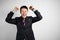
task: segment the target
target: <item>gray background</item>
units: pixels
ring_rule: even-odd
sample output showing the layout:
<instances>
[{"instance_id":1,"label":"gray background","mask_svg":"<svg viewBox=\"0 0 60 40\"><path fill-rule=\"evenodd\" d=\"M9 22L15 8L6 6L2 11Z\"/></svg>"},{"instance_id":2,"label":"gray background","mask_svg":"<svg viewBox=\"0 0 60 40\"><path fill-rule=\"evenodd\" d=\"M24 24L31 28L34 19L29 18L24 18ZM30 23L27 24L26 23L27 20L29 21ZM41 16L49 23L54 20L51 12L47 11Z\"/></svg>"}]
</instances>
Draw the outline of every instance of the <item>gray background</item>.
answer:
<instances>
[{"instance_id":1,"label":"gray background","mask_svg":"<svg viewBox=\"0 0 60 40\"><path fill-rule=\"evenodd\" d=\"M17 30L16 25L10 24L5 22L5 19L7 15L10 11L12 11L15 6L20 7L23 5L26 5L28 7L31 5L33 5L35 9L37 9L42 13L40 14L44 17L43 18L41 21L37 22L32 25L33 27L32 28L34 32L35 38L37 40L60 40L60 0L0 0L0 40L15 40L16 38L16 34ZM31 11L29 10L28 16L29 15L34 17L36 15ZM18 10L14 15L13 18L18 17L16 16L20 16L20 14Z\"/></svg>"}]
</instances>

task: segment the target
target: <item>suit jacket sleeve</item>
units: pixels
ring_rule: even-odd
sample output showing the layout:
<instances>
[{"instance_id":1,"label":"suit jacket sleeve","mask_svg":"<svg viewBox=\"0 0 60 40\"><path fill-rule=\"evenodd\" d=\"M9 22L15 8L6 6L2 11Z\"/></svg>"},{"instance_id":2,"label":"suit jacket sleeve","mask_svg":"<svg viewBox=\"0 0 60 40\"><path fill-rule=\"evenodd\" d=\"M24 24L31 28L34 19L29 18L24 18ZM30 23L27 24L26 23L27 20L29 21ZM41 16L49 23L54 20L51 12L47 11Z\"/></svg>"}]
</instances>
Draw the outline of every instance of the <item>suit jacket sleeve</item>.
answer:
<instances>
[{"instance_id":1,"label":"suit jacket sleeve","mask_svg":"<svg viewBox=\"0 0 60 40\"><path fill-rule=\"evenodd\" d=\"M16 18L11 19L13 18L12 17L14 13L11 11L7 16L5 20L7 22L12 24L16 24Z\"/></svg>"},{"instance_id":2,"label":"suit jacket sleeve","mask_svg":"<svg viewBox=\"0 0 60 40\"><path fill-rule=\"evenodd\" d=\"M37 17L32 17L32 23L34 23L42 19L42 17L39 11L37 10L34 11L34 12L36 16Z\"/></svg>"}]
</instances>

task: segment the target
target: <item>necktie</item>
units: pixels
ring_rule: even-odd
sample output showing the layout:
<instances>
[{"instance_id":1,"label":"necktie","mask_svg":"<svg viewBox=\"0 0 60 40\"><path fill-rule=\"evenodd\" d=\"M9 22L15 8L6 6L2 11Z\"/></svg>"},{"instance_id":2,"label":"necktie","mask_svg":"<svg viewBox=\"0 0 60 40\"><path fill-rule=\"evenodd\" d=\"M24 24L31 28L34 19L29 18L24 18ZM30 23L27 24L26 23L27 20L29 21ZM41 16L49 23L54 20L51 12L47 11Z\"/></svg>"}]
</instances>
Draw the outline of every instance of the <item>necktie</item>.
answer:
<instances>
[{"instance_id":1,"label":"necktie","mask_svg":"<svg viewBox=\"0 0 60 40\"><path fill-rule=\"evenodd\" d=\"M25 25L25 19L24 17L23 21L24 27Z\"/></svg>"}]
</instances>

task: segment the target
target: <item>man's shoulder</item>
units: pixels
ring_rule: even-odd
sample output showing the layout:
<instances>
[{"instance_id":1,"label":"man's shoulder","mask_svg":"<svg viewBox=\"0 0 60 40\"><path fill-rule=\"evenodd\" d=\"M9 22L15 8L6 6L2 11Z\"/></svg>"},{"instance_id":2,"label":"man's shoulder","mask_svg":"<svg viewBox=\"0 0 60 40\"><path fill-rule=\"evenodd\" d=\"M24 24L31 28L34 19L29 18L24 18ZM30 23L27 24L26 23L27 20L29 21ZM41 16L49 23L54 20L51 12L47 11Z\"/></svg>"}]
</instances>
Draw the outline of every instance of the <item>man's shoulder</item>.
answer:
<instances>
[{"instance_id":1,"label":"man's shoulder","mask_svg":"<svg viewBox=\"0 0 60 40\"><path fill-rule=\"evenodd\" d=\"M21 17L15 17L15 19L19 19Z\"/></svg>"},{"instance_id":2,"label":"man's shoulder","mask_svg":"<svg viewBox=\"0 0 60 40\"><path fill-rule=\"evenodd\" d=\"M15 19L20 19L22 17L15 17ZM27 16L27 18L32 18L32 16Z\"/></svg>"},{"instance_id":3,"label":"man's shoulder","mask_svg":"<svg viewBox=\"0 0 60 40\"><path fill-rule=\"evenodd\" d=\"M28 18L32 18L32 16L27 16Z\"/></svg>"}]
</instances>

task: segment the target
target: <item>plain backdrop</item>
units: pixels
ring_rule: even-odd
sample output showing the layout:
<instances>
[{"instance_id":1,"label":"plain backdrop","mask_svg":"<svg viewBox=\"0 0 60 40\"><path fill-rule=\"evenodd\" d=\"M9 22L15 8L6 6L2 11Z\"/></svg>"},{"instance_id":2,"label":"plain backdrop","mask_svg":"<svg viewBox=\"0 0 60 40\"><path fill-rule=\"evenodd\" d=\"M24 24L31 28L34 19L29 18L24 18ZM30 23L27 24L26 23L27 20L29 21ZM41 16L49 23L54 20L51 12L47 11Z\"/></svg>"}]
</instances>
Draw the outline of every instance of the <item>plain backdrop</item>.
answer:
<instances>
[{"instance_id":1,"label":"plain backdrop","mask_svg":"<svg viewBox=\"0 0 60 40\"><path fill-rule=\"evenodd\" d=\"M5 18L6 18L8 13L13 10L14 7L17 6L19 8L24 5L26 5L28 7L31 5L33 5L34 8L38 10L39 10L39 11L43 17L43 19L38 22L34 23L32 26L33 32L34 30L34 35L36 40L60 40L60 0L0 0L0 40L15 40L16 39L16 35L17 29L16 25L10 24L5 22ZM33 12L30 10L29 9L28 16L32 16L34 17L37 16L33 13L35 12ZM16 12L15 12L12 18L14 18L18 16L19 17L20 16L20 12L18 11Z\"/></svg>"}]
</instances>

